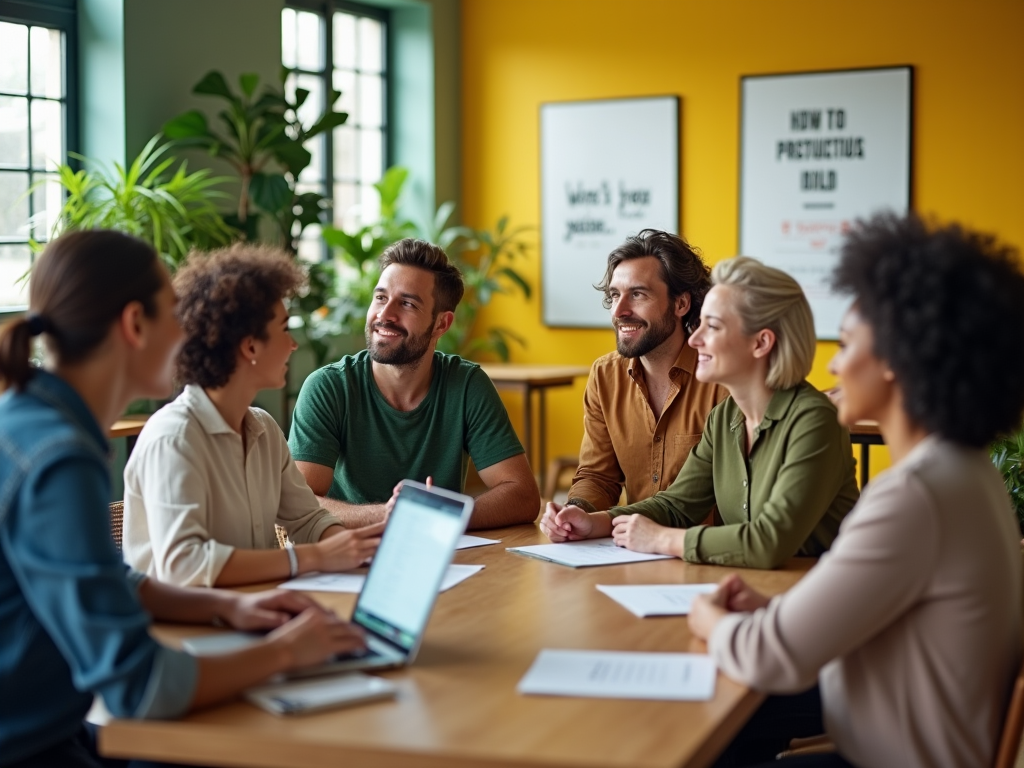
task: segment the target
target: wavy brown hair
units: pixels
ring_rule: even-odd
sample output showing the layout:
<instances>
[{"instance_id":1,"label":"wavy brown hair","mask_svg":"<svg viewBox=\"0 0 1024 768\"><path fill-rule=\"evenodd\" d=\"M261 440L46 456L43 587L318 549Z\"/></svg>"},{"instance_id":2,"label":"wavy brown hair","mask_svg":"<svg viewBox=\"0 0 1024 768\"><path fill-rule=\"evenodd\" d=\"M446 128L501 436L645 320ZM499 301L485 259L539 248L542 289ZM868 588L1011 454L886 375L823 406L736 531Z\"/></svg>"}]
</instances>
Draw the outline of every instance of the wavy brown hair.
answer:
<instances>
[{"instance_id":1,"label":"wavy brown hair","mask_svg":"<svg viewBox=\"0 0 1024 768\"><path fill-rule=\"evenodd\" d=\"M246 337L267 338L267 324L272 320L276 303L291 296L306 283L305 273L289 254L281 249L244 243L208 253L193 252L174 278L174 288L179 298L177 315L187 338L176 361L176 377L183 384L195 384L205 388L218 388L226 384L236 368L239 346Z\"/></svg>"}]
</instances>

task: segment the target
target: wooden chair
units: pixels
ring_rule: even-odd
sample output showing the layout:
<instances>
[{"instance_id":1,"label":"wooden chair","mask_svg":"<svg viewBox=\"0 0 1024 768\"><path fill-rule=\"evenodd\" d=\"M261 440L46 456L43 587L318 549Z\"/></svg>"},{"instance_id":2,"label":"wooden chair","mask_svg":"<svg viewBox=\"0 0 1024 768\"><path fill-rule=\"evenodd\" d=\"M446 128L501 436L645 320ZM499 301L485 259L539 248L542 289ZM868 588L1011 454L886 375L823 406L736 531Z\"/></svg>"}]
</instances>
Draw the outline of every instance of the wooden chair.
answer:
<instances>
[{"instance_id":1,"label":"wooden chair","mask_svg":"<svg viewBox=\"0 0 1024 768\"><path fill-rule=\"evenodd\" d=\"M122 550L123 534L124 501L110 503L109 506L112 535L115 543L118 549Z\"/></svg>"},{"instance_id":2,"label":"wooden chair","mask_svg":"<svg viewBox=\"0 0 1024 768\"><path fill-rule=\"evenodd\" d=\"M288 540L286 530L281 526L275 524L275 531L279 548L284 549L287 541Z\"/></svg>"},{"instance_id":3,"label":"wooden chair","mask_svg":"<svg viewBox=\"0 0 1024 768\"><path fill-rule=\"evenodd\" d=\"M579 464L579 460L578 456L562 456L551 459L546 470L544 487L542 490L542 498L545 500L553 500L556 493L561 486L559 482L564 472L571 469L574 473Z\"/></svg>"},{"instance_id":4,"label":"wooden chair","mask_svg":"<svg viewBox=\"0 0 1024 768\"><path fill-rule=\"evenodd\" d=\"M1007 712L1005 717L994 763L994 768L1014 768L1020 747L1022 732L1024 732L1024 661L1015 680ZM778 755L777 759L793 756L834 752L836 748L825 734L808 738L791 740L789 748Z\"/></svg>"}]
</instances>

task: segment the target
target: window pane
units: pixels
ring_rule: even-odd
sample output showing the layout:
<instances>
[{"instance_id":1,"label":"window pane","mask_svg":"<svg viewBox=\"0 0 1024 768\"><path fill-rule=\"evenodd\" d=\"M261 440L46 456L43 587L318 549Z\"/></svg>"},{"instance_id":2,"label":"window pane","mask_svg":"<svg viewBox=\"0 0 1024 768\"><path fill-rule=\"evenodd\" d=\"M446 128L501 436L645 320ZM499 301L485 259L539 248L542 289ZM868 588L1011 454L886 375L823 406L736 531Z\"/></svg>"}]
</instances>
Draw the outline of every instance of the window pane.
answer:
<instances>
[{"instance_id":1,"label":"window pane","mask_svg":"<svg viewBox=\"0 0 1024 768\"><path fill-rule=\"evenodd\" d=\"M52 174L42 175L36 174L32 183L38 184L33 191L32 236L39 241L48 240L55 224L63 203L62 188L56 180L57 176Z\"/></svg>"},{"instance_id":2,"label":"window pane","mask_svg":"<svg viewBox=\"0 0 1024 768\"><path fill-rule=\"evenodd\" d=\"M304 143L304 147L311 153L312 157L310 164L300 172L299 178L302 182L315 185L311 191L320 192L319 182L322 181L324 158L324 146L325 134L320 135L308 140Z\"/></svg>"},{"instance_id":3,"label":"window pane","mask_svg":"<svg viewBox=\"0 0 1024 768\"><path fill-rule=\"evenodd\" d=\"M333 88L341 93L341 96L335 105L335 110L346 112L349 114L348 124L354 124L356 120L355 109L355 73L347 71L335 71L333 78Z\"/></svg>"},{"instance_id":4,"label":"window pane","mask_svg":"<svg viewBox=\"0 0 1024 768\"><path fill-rule=\"evenodd\" d=\"M0 91L23 94L27 92L28 78L28 27L24 25L0 22Z\"/></svg>"},{"instance_id":5,"label":"window pane","mask_svg":"<svg viewBox=\"0 0 1024 768\"><path fill-rule=\"evenodd\" d=\"M362 70L370 72L381 72L383 68L383 32L381 23L374 19L362 17L358 22L358 36L359 66Z\"/></svg>"},{"instance_id":6,"label":"window pane","mask_svg":"<svg viewBox=\"0 0 1024 768\"><path fill-rule=\"evenodd\" d=\"M382 133L378 130L364 130L359 133L360 167L360 175L363 182L370 184L377 182L383 174L384 166Z\"/></svg>"},{"instance_id":7,"label":"window pane","mask_svg":"<svg viewBox=\"0 0 1024 768\"><path fill-rule=\"evenodd\" d=\"M363 223L374 221L380 217L380 199L378 191L373 187L369 185L362 185L359 190L360 194L360 218Z\"/></svg>"},{"instance_id":8,"label":"window pane","mask_svg":"<svg viewBox=\"0 0 1024 768\"><path fill-rule=\"evenodd\" d=\"M63 110L60 102L44 100L33 100L31 105L32 113L32 166L37 169L51 171L63 160Z\"/></svg>"},{"instance_id":9,"label":"window pane","mask_svg":"<svg viewBox=\"0 0 1024 768\"><path fill-rule=\"evenodd\" d=\"M303 234L298 245L298 255L300 259L310 262L318 262L322 260L323 256L323 245L321 239L321 227L318 225L310 225L303 230Z\"/></svg>"},{"instance_id":10,"label":"window pane","mask_svg":"<svg viewBox=\"0 0 1024 768\"><path fill-rule=\"evenodd\" d=\"M298 111L298 116L303 125L307 129L311 127L324 111L324 104L323 81L320 77L313 75L299 75L293 77L297 87L309 91L309 95Z\"/></svg>"},{"instance_id":11,"label":"window pane","mask_svg":"<svg viewBox=\"0 0 1024 768\"><path fill-rule=\"evenodd\" d=\"M28 234L29 202L27 193L29 177L27 173L13 172L0 172L0 236L27 238Z\"/></svg>"},{"instance_id":12,"label":"window pane","mask_svg":"<svg viewBox=\"0 0 1024 768\"><path fill-rule=\"evenodd\" d=\"M20 97L6 97L0 96L0 164L28 167L28 99Z\"/></svg>"},{"instance_id":13,"label":"window pane","mask_svg":"<svg viewBox=\"0 0 1024 768\"><path fill-rule=\"evenodd\" d=\"M0 306L19 306L28 304L28 279L19 282L29 269L31 265L31 257L28 245L0 245Z\"/></svg>"},{"instance_id":14,"label":"window pane","mask_svg":"<svg viewBox=\"0 0 1024 768\"><path fill-rule=\"evenodd\" d=\"M315 70L321 70L323 66L322 36L320 25L321 21L320 16L314 13L301 11L296 12L297 20L297 65L300 69Z\"/></svg>"},{"instance_id":15,"label":"window pane","mask_svg":"<svg viewBox=\"0 0 1024 768\"><path fill-rule=\"evenodd\" d=\"M359 125L379 127L383 124L383 99L382 82L379 75L358 75Z\"/></svg>"},{"instance_id":16,"label":"window pane","mask_svg":"<svg viewBox=\"0 0 1024 768\"><path fill-rule=\"evenodd\" d=\"M285 67L294 69L297 65L296 43L297 33L297 27L296 12L288 7L282 10L282 62Z\"/></svg>"},{"instance_id":17,"label":"window pane","mask_svg":"<svg viewBox=\"0 0 1024 768\"><path fill-rule=\"evenodd\" d=\"M63 97L62 67L62 31L40 27L32 27L30 35L31 39L31 90L33 95L59 99Z\"/></svg>"},{"instance_id":18,"label":"window pane","mask_svg":"<svg viewBox=\"0 0 1024 768\"><path fill-rule=\"evenodd\" d=\"M334 221L336 226L348 228L354 223L353 208L356 204L357 200L357 188L355 184L351 183L339 183L334 185Z\"/></svg>"},{"instance_id":19,"label":"window pane","mask_svg":"<svg viewBox=\"0 0 1024 768\"><path fill-rule=\"evenodd\" d=\"M356 67L356 21L353 15L338 12L334 14L333 25L334 66L338 67L352 69Z\"/></svg>"},{"instance_id":20,"label":"window pane","mask_svg":"<svg viewBox=\"0 0 1024 768\"><path fill-rule=\"evenodd\" d=\"M339 179L355 179L358 172L356 161L356 130L350 126L344 125L334 130L334 178Z\"/></svg>"}]
</instances>

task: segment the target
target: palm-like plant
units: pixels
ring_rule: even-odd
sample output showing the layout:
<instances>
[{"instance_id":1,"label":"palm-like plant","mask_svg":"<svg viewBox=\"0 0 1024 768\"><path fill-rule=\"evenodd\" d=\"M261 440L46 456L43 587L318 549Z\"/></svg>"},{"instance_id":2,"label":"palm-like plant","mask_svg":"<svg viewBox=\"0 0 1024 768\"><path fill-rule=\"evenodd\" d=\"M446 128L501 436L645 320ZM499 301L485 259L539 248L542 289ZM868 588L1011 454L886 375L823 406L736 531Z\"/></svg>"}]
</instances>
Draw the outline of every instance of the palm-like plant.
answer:
<instances>
[{"instance_id":1,"label":"palm-like plant","mask_svg":"<svg viewBox=\"0 0 1024 768\"><path fill-rule=\"evenodd\" d=\"M68 231L100 228L111 229L134 235L152 244L170 268L175 269L192 248L206 249L229 243L237 233L225 223L214 204L215 200L231 197L214 187L230 179L212 176L206 169L188 173L186 161L182 161L175 172L170 170L177 158L165 156L169 145L159 146L158 136L151 139L130 165L96 163L79 155L72 155L84 163L84 168L77 170L68 165L58 165L57 181L66 191L66 199L58 215L52 236Z\"/></svg>"},{"instance_id":2,"label":"palm-like plant","mask_svg":"<svg viewBox=\"0 0 1024 768\"><path fill-rule=\"evenodd\" d=\"M993 463L1003 476L1005 485L1012 504L1015 510L1022 535L1024 535L1024 428L1016 433L1001 438L990 446L990 453Z\"/></svg>"}]
</instances>

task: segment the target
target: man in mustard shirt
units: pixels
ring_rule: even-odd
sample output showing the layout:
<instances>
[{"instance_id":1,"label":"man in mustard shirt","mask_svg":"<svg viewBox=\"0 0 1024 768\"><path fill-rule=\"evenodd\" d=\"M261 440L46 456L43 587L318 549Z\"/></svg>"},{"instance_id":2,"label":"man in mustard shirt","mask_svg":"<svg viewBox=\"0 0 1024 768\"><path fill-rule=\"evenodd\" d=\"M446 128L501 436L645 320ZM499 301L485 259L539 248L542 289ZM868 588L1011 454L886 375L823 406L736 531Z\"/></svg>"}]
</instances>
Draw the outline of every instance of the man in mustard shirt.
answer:
<instances>
[{"instance_id":1,"label":"man in mustard shirt","mask_svg":"<svg viewBox=\"0 0 1024 768\"><path fill-rule=\"evenodd\" d=\"M710 409L728 394L721 386L699 382L694 376L697 352L686 344L688 336L698 325L703 297L710 288L709 271L698 254L680 236L647 228L610 253L604 278L597 287L602 292L616 332L617 349L594 362L585 394L584 436L580 451L580 462L567 502L590 512L615 507L624 488L628 504L639 501L667 488L677 476L692 447L698 443ZM549 502L548 509L557 512L563 507Z\"/></svg>"}]
</instances>

